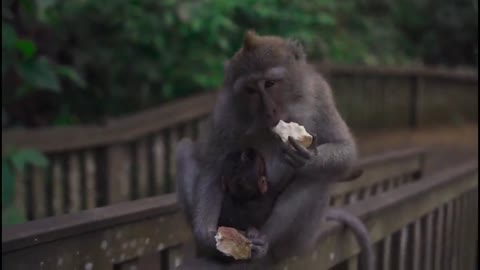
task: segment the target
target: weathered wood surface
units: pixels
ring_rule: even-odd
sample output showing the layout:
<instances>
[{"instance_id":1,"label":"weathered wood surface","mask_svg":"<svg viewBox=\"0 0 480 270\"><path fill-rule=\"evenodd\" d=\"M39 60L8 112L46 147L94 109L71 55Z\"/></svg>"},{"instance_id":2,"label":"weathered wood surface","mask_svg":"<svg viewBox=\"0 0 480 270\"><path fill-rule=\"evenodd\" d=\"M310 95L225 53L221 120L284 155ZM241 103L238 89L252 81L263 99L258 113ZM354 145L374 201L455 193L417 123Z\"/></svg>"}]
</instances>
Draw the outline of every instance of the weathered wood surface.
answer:
<instances>
[{"instance_id":1,"label":"weathered wood surface","mask_svg":"<svg viewBox=\"0 0 480 270\"><path fill-rule=\"evenodd\" d=\"M184 222L173 194L88 210L78 213L39 220L9 228L2 228L2 266L6 269L127 269L131 267L146 269L147 265L156 269L169 269L181 263L183 254L182 250L191 238L188 228ZM460 260L452 260L459 270L474 265L476 248L473 240L477 239L478 165L476 161L451 169L444 170L426 178L347 206L346 209L364 220L374 242L383 244L391 253L385 254L379 259L385 270L396 269L399 263L407 269L427 269L418 264L424 264L435 258L435 252L447 257L463 255ZM351 233L338 224L326 223L322 228L322 237L317 249L307 254L300 254L277 269L328 269L344 262L355 267L359 249ZM426 216L437 215L438 211L452 203L459 205L453 209L457 222L453 229L449 243L456 243L455 248L449 247L446 243L439 247L419 236L444 233L435 229L434 224L424 227L415 224ZM413 260L406 253L413 244L416 254ZM425 231L419 233L420 228ZM424 246L419 248L418 243Z\"/></svg>"},{"instance_id":2,"label":"weathered wood surface","mask_svg":"<svg viewBox=\"0 0 480 270\"><path fill-rule=\"evenodd\" d=\"M478 228L473 226L477 222L478 216L476 201L478 201L478 163L474 161L452 169L445 170L421 180L369 199L346 206L347 210L360 217L365 222L370 234L371 239L375 242L382 242L392 253L392 247L396 248L396 253L384 254L379 260L383 263L379 270L383 269L387 270L396 269L407 262L399 262L402 251L398 246L394 246L391 236L425 216L432 216L450 202L462 202L461 207L457 210L459 226L455 228L458 235L453 239L461 243L454 249L443 244L437 247L429 237L422 243L427 247L420 251L425 262L429 265L435 259L442 259L435 256L435 248L439 249L438 253L445 254L447 250L456 254L469 254L455 263L466 266L457 269L472 269L475 262L475 258L470 254L476 254L475 242L478 236ZM318 249L298 257L279 267L279 269L328 269L352 258L360 252L359 248L352 234L337 224L328 223L323 227L321 243ZM433 223L424 228L423 233L435 237L433 234L437 225ZM424 269L433 269L417 265L422 262L418 259L411 262L409 258L408 264L417 263L411 268ZM409 237L400 241L406 241L403 245L409 245ZM418 230L420 226L413 226L414 230ZM466 242L465 235L469 235Z\"/></svg>"},{"instance_id":3,"label":"weathered wood surface","mask_svg":"<svg viewBox=\"0 0 480 270\"><path fill-rule=\"evenodd\" d=\"M396 180L398 183L395 188L417 180L422 176L426 155L424 149L420 148L409 149L387 152L383 154L369 156L361 160L358 166L365 171L360 178L354 181L336 184L331 191L331 205L340 206L346 205L373 196L382 192L379 187L388 185L392 185Z\"/></svg>"}]
</instances>

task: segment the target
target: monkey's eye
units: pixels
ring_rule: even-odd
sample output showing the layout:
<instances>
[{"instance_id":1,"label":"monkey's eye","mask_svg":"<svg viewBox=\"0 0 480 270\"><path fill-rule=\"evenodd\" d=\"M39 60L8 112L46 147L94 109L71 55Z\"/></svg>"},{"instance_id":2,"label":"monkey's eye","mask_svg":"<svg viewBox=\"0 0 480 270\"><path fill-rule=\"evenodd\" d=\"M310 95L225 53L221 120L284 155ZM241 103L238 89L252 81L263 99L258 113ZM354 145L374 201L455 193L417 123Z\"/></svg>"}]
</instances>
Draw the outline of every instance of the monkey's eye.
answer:
<instances>
[{"instance_id":1,"label":"monkey's eye","mask_svg":"<svg viewBox=\"0 0 480 270\"><path fill-rule=\"evenodd\" d=\"M276 81L271 80L267 80L266 82L265 80L265 88L267 88L267 89L273 86L274 86L275 82Z\"/></svg>"}]
</instances>

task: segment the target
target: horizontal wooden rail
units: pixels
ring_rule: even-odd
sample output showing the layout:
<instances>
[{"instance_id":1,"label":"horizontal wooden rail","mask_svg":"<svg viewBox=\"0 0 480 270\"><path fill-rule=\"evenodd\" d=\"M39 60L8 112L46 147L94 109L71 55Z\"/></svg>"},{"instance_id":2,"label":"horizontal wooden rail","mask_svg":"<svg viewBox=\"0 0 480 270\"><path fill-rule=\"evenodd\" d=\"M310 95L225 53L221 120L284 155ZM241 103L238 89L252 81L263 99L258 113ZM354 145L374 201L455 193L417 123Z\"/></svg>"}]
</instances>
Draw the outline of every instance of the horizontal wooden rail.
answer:
<instances>
[{"instance_id":1,"label":"horizontal wooden rail","mask_svg":"<svg viewBox=\"0 0 480 270\"><path fill-rule=\"evenodd\" d=\"M326 74L347 75L367 75L390 76L409 77L414 76L441 79L449 79L473 82L478 82L478 73L475 71L470 69L460 70L454 70L443 68L413 67L405 68L401 67L381 66L350 65L340 65L342 64L331 65L319 64L315 66L319 69L318 70Z\"/></svg>"},{"instance_id":2,"label":"horizontal wooden rail","mask_svg":"<svg viewBox=\"0 0 480 270\"><path fill-rule=\"evenodd\" d=\"M14 130L2 132L2 145L9 145L33 148L45 152L56 152L68 149L73 150L88 147L94 147L121 143L130 141L142 136L198 117L207 115L211 110L216 99L216 92L212 92L188 98L163 105L160 107L145 111L119 119L110 120L104 125L81 125L70 127L61 127L43 128L28 130ZM7 151L7 147L3 147L2 152Z\"/></svg>"},{"instance_id":3,"label":"horizontal wooden rail","mask_svg":"<svg viewBox=\"0 0 480 270\"><path fill-rule=\"evenodd\" d=\"M425 148L411 148L403 150L392 151L381 154L369 156L360 160L358 167L363 169L363 174L359 179L349 182L341 182L334 185L330 193L330 204L334 206L344 206L379 194L384 193L415 181L419 180L423 173L426 156Z\"/></svg>"}]
</instances>

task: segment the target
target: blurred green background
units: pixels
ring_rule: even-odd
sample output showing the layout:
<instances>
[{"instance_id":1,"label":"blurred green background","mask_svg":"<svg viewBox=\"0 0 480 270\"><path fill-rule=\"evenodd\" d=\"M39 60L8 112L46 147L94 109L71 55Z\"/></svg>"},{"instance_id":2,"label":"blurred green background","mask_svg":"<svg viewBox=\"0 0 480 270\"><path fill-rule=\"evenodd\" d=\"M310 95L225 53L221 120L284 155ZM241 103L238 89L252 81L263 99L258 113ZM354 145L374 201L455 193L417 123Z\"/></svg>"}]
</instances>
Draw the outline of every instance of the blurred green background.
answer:
<instances>
[{"instance_id":1,"label":"blurred green background","mask_svg":"<svg viewBox=\"0 0 480 270\"><path fill-rule=\"evenodd\" d=\"M351 63L373 65L437 65L478 67L478 2L474 0L322 0L318 1L256 0L235 1L219 0L193 0L183 1L131 0L127 1L107 0L2 0L2 127L24 126L29 127L101 122L105 118L123 115L201 91L216 89L222 80L222 63L238 49L246 29L254 29L261 34L272 34L298 38L303 42L312 60L339 63Z\"/></svg>"}]
</instances>

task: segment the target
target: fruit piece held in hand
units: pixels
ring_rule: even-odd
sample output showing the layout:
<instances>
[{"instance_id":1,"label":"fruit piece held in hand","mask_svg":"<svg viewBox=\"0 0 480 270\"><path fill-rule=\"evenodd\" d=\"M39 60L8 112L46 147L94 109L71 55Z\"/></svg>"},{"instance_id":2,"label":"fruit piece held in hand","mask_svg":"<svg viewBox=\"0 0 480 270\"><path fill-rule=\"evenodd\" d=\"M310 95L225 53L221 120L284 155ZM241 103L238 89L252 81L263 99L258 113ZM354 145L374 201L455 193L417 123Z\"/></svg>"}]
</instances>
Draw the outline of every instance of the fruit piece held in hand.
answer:
<instances>
[{"instance_id":1,"label":"fruit piece held in hand","mask_svg":"<svg viewBox=\"0 0 480 270\"><path fill-rule=\"evenodd\" d=\"M232 257L236 260L245 260L251 258L251 241L242 234L233 228L227 227L219 227L216 236L215 234L216 245L217 249L226 255Z\"/></svg>"},{"instance_id":2,"label":"fruit piece held in hand","mask_svg":"<svg viewBox=\"0 0 480 270\"><path fill-rule=\"evenodd\" d=\"M280 120L278 124L272 130L279 135L284 143L288 143L288 136L292 137L294 140L298 142L306 148L312 144L313 138L306 130L303 126L293 122L287 123L282 120Z\"/></svg>"}]
</instances>

